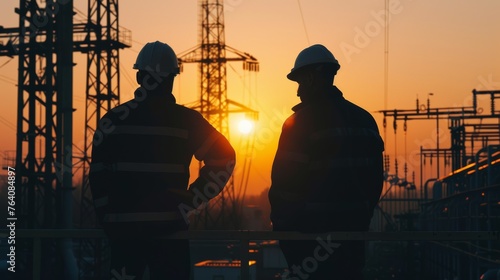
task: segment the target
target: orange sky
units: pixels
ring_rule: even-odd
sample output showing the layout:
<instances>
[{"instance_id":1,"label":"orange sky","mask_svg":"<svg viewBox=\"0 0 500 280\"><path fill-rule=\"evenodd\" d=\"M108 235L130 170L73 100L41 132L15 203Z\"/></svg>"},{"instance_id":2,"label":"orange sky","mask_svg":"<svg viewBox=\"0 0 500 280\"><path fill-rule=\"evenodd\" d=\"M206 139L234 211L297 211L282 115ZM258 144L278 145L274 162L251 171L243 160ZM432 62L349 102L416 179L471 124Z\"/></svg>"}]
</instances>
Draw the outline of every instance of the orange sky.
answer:
<instances>
[{"instance_id":1,"label":"orange sky","mask_svg":"<svg viewBox=\"0 0 500 280\"><path fill-rule=\"evenodd\" d=\"M287 80L285 76L292 67L295 58L299 51L311 44L320 43L328 47L340 62L341 68L335 82L346 98L372 112L384 109L384 31L382 16L385 0L332 1L328 0L302 0L303 25L298 2L290 0L225 0L226 44L239 50L250 53L260 61L260 72L256 75L245 74L240 63L231 63L228 67L228 98L246 104L260 112L260 118L256 128L256 139L248 193L257 194L270 184L270 168L277 144L281 123L291 112L290 108L299 101L296 95L296 84ZM433 107L469 106L471 89L500 89L500 0L473 1L459 0L395 0L391 2L391 15L389 39L389 83L386 108L414 109L417 94L424 103L428 93L432 92L431 102ZM169 43L178 54L198 44L198 1L144 0L144 1L120 1L120 25L132 30L133 47L120 52L122 75L135 76L132 65L138 52L145 42L158 40ZM3 100L0 104L0 151L14 150L15 144L17 59L0 58L0 78ZM409 122L408 127L407 145L405 150L401 123L397 137L398 156L406 158L422 144L435 141L434 122ZM83 125L85 78L85 56L76 52L74 59L77 64L74 71L75 141L80 141L83 135ZM197 100L198 77L196 65L186 65L183 72L176 81L174 92L180 103L185 104ZM14 10L19 1L2 1L0 25L12 28L19 23ZM136 85L122 77L122 101L129 100ZM388 154L396 154L391 119L389 121L386 143ZM241 137L232 126L231 142L241 151ZM85 12L87 1L75 1L75 7ZM448 136L447 125L443 120L441 133ZM384 135L380 114L374 114ZM449 141L444 136L442 146L449 147ZM230 118L232 123L241 115Z\"/></svg>"}]
</instances>

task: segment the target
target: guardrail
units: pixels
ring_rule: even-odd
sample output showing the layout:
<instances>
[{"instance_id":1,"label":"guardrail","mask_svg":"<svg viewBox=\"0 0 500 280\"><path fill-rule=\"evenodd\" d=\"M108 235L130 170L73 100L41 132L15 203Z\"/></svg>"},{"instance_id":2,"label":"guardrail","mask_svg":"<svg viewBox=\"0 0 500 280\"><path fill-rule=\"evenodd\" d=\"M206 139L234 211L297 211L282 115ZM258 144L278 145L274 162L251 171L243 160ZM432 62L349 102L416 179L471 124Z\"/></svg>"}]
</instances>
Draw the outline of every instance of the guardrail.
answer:
<instances>
[{"instance_id":1,"label":"guardrail","mask_svg":"<svg viewBox=\"0 0 500 280\"><path fill-rule=\"evenodd\" d=\"M201 240L232 240L240 242L241 258L241 271L240 269L241 280L249 280L249 242L252 240L315 240L319 238L334 240L397 241L416 241L420 240L441 241L472 241L485 240L496 241L500 240L500 232L494 231L475 231L477 232L465 231L456 232L448 231L415 231L393 232L330 232L309 234L311 233L289 232L255 231L245 230L210 230L196 231L183 231L161 237L159 239L178 239ZM41 269L41 240L45 238L108 238L103 230L95 229L38 229L34 230L22 229L16 229L15 238L33 238L33 280L39 280ZM9 238L10 230L0 230L0 238Z\"/></svg>"}]
</instances>

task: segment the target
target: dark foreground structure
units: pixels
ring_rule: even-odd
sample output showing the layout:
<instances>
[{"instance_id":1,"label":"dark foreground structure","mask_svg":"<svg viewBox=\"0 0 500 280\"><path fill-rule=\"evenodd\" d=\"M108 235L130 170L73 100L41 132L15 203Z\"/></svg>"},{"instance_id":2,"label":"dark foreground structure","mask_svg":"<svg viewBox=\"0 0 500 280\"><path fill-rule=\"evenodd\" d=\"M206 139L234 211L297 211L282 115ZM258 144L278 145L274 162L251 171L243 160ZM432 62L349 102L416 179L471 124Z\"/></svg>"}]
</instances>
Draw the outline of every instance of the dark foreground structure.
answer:
<instances>
[{"instance_id":1,"label":"dark foreground structure","mask_svg":"<svg viewBox=\"0 0 500 280\"><path fill-rule=\"evenodd\" d=\"M0 279L109 279L109 245L102 231L89 229L95 216L87 181L81 182L80 197L73 198L72 172L88 173L91 136L100 117L120 101L119 78L119 50L131 46L130 32L118 24L118 0L111 1L97 0L89 1L88 13L82 22L73 22L73 1L59 0L42 1L20 0L15 12L20 15L19 27L0 27L0 56L19 57L17 138L15 156L4 161L0 187L0 217L4 225L0 231ZM418 184L406 164L403 174L390 170L388 163L385 169L386 183L371 225L371 232L382 235L330 235L330 239L355 238L368 240L365 279L480 279L493 279L499 270L500 192L500 131L499 126L500 112L494 104L500 96L499 90L473 90L472 106L459 108L431 108L429 100L426 105L417 103L416 109L384 111L384 116L394 118L394 129L398 120L406 131L406 121L425 120L447 122L451 141L444 149L438 140L421 148L417 155L421 160L412 167L421 170ZM195 233L174 237L191 240L193 278L207 276L208 271L214 271L212 279L232 279L235 268L242 275L241 279L278 279L286 266L279 257L280 253L274 240L289 237L306 238L289 233L279 236L271 232L242 232L228 231ZM72 109L72 51L87 55L85 142L78 166L72 166L73 144L71 137ZM218 62L202 67L208 77L221 82L225 70ZM238 52L246 70L258 71L257 61L243 52ZM212 1L204 7L222 17L221 1ZM489 97L490 109L480 113L477 96ZM220 53L210 52L210 60L201 60L206 63L220 57L227 49L216 48ZM61 229L76 226L70 221L73 216L78 217L81 230ZM426 175L423 171L432 164L438 171L436 176ZM8 167L15 168L15 180L9 180ZM198 62L199 58L185 56L183 63ZM128 279L121 271L115 271L114 279ZM206 86L206 99L214 102ZM10 195L12 183L16 188L15 195ZM41 124L36 121L39 115L45 116ZM215 24L206 26L220 29L223 25ZM9 205L10 198L15 199L16 206ZM442 173L443 166L449 169L446 176ZM307 238L327 240L328 236ZM11 217L8 206L16 209ZM208 75L216 70L222 75ZM217 111L226 118L227 111ZM227 100L215 99L222 104ZM208 47L220 45L203 44Z\"/></svg>"}]
</instances>

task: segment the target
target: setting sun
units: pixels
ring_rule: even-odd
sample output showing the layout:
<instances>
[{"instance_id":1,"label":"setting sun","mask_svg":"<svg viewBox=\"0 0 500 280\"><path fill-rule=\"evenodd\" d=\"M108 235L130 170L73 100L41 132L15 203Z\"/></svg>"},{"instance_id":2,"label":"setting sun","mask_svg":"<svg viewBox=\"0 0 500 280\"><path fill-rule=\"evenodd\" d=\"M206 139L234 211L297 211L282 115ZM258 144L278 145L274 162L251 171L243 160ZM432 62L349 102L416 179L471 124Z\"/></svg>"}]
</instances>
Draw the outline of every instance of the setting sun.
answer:
<instances>
[{"instance_id":1,"label":"setting sun","mask_svg":"<svg viewBox=\"0 0 500 280\"><path fill-rule=\"evenodd\" d=\"M250 280L299 279L496 279L500 272L500 78L500 0L464 1L365 0L357 1L302 0L292 1L205 0L189 1L163 0L130 1L116 0L4 0L0 2L0 91L0 155L3 163L0 173L0 262L0 278L33 279L75 280L100 279L233 279Z\"/></svg>"},{"instance_id":2,"label":"setting sun","mask_svg":"<svg viewBox=\"0 0 500 280\"><path fill-rule=\"evenodd\" d=\"M253 130L254 125L253 121L246 119L242 119L244 120L240 120L238 124L238 131L243 134L248 134L252 132Z\"/></svg>"}]
</instances>

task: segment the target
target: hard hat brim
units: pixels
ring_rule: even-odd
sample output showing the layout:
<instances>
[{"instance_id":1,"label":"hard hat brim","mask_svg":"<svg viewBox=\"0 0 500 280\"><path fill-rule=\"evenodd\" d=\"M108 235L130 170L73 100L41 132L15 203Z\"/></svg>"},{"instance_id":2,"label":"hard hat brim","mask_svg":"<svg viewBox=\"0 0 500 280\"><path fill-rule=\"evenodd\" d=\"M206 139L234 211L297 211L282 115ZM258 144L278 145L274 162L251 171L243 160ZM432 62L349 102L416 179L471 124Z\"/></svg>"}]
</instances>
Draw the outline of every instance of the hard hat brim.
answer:
<instances>
[{"instance_id":1,"label":"hard hat brim","mask_svg":"<svg viewBox=\"0 0 500 280\"><path fill-rule=\"evenodd\" d=\"M288 79L293 81L297 81L298 80L298 76L303 72L308 70L305 69L311 69L319 65L331 65L337 68L334 70L338 70L340 69L340 65L337 63L319 62L321 63L314 63L302 66L302 67L297 68L293 68L287 76Z\"/></svg>"},{"instance_id":2,"label":"hard hat brim","mask_svg":"<svg viewBox=\"0 0 500 280\"><path fill-rule=\"evenodd\" d=\"M287 76L287 78L293 81L297 81L298 72L305 67L307 67L319 64L334 64L339 65L338 61L328 49L324 46L320 44L316 44L302 50L298 55L295 61L294 66L291 71Z\"/></svg>"},{"instance_id":3,"label":"hard hat brim","mask_svg":"<svg viewBox=\"0 0 500 280\"><path fill-rule=\"evenodd\" d=\"M291 69L290 73L286 76L289 80L293 81L297 81L300 74L301 73L305 71L302 71L306 69L308 65L306 65L298 68L295 68Z\"/></svg>"},{"instance_id":4,"label":"hard hat brim","mask_svg":"<svg viewBox=\"0 0 500 280\"><path fill-rule=\"evenodd\" d=\"M294 71L292 68L292 70L289 74L288 73L286 77L290 80L293 81L297 81L297 71Z\"/></svg>"},{"instance_id":5,"label":"hard hat brim","mask_svg":"<svg viewBox=\"0 0 500 280\"><path fill-rule=\"evenodd\" d=\"M133 67L133 69L140 71L150 72L161 77L167 77L171 75L177 76L176 75L180 74L180 67L176 67L172 72L161 72L151 71L143 69L141 69L141 67L136 64L134 64Z\"/></svg>"}]
</instances>

